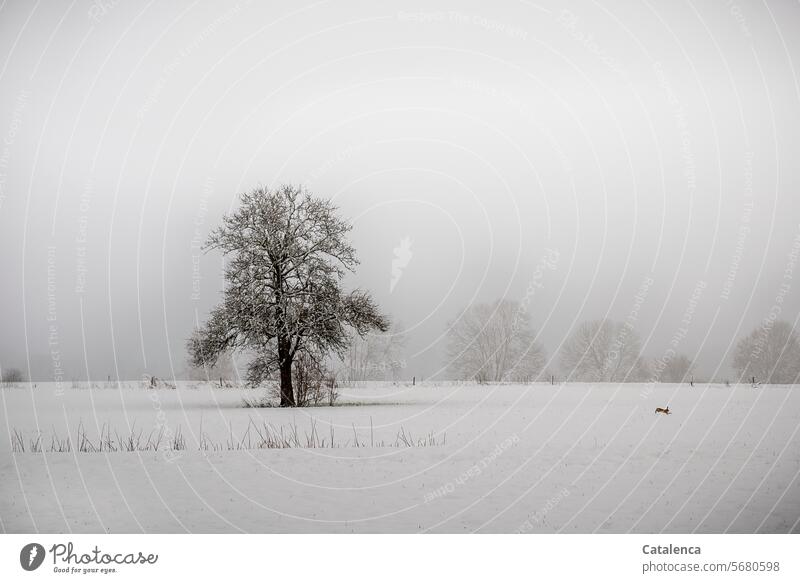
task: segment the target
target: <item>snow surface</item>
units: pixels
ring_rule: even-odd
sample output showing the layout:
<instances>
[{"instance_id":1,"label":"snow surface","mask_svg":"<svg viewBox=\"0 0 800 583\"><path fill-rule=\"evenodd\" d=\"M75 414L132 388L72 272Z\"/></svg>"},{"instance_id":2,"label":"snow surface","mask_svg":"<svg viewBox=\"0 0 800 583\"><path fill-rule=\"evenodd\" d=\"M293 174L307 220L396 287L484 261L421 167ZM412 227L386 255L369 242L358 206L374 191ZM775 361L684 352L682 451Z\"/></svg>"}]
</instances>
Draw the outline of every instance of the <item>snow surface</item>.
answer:
<instances>
[{"instance_id":1,"label":"snow surface","mask_svg":"<svg viewBox=\"0 0 800 583\"><path fill-rule=\"evenodd\" d=\"M340 406L288 410L243 408L241 399L261 397L261 391L217 388L199 383L179 383L177 389L144 389L134 382L123 387L67 388L60 393L55 385L0 389L3 411L0 439L0 525L5 532L559 532L800 532L800 386L738 386L704 385L588 384L504 386L408 386L343 389ZM26 442L40 431L46 451L53 433L76 440L78 423L96 440L104 423L123 436L132 425L146 435L152 430L182 431L187 448L173 456L161 452L69 453L11 453L12 428L24 432ZM337 447L198 452L199 427L209 442L240 441L251 422L297 428L301 440L315 422L317 434L329 441L332 426ZM432 433L438 445L421 447L377 447L369 444L394 444L400 430L418 440ZM669 405L672 416L655 415L654 408ZM353 432L366 447L353 447Z\"/></svg>"}]
</instances>

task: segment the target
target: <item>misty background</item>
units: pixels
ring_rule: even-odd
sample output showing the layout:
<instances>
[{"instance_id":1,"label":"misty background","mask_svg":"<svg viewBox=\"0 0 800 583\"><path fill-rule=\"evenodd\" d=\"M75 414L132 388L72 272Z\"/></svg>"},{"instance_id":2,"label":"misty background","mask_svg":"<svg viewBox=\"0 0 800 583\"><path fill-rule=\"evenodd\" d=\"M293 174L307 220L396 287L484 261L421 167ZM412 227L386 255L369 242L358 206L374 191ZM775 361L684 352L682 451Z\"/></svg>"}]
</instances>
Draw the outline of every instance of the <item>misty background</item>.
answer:
<instances>
[{"instance_id":1,"label":"misty background","mask_svg":"<svg viewBox=\"0 0 800 583\"><path fill-rule=\"evenodd\" d=\"M566 10L557 2L390 2L148 3L99 0L68 3L5 2L0 8L0 328L0 366L20 368L34 380L134 379L143 374L182 378L186 368L185 339L219 299L222 259L197 248L241 193L258 185L301 184L318 195L332 198L354 225L351 237L362 263L345 285L369 289L406 336L404 378L446 377L446 325L471 303L528 297L530 319L555 371L560 346L581 321L606 317L635 323L646 356L658 359L673 342L696 362L698 376L721 379L730 374L734 342L772 314L797 324L800 296L791 282L800 241L800 201L798 197L800 6L787 1L756 5L727 3L573 3Z\"/></svg>"}]
</instances>

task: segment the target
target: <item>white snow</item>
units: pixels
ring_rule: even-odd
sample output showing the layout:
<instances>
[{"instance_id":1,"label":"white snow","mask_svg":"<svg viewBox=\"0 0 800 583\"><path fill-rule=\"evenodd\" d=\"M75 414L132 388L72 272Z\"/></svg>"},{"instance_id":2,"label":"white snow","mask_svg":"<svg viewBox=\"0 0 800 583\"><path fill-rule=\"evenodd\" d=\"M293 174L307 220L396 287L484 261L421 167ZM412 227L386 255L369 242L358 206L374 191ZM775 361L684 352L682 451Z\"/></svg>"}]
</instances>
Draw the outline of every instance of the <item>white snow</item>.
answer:
<instances>
[{"instance_id":1,"label":"white snow","mask_svg":"<svg viewBox=\"0 0 800 583\"><path fill-rule=\"evenodd\" d=\"M36 388L0 388L3 411L0 439L0 518L4 532L558 532L796 532L800 530L800 386L751 386L610 384L377 387L343 390L340 406L288 410L242 408L242 397L259 397L261 392L179 382L177 389L109 388L65 388L40 383ZM145 435L163 426L168 434L180 428L187 446L173 458L163 452L47 453L53 431L76 442L79 422L94 441L104 424L124 436L133 424ZM249 425L296 426L302 441L315 420L317 435L329 441L332 426L337 447L198 452L200 424L208 441L222 445L242 438ZM11 429L24 431L26 443L40 431L45 452L12 454ZM400 429L417 440L432 433L440 445L421 447L376 447L378 443L394 444ZM672 416L655 415L654 408L669 405ZM365 447L353 447L354 432Z\"/></svg>"}]
</instances>

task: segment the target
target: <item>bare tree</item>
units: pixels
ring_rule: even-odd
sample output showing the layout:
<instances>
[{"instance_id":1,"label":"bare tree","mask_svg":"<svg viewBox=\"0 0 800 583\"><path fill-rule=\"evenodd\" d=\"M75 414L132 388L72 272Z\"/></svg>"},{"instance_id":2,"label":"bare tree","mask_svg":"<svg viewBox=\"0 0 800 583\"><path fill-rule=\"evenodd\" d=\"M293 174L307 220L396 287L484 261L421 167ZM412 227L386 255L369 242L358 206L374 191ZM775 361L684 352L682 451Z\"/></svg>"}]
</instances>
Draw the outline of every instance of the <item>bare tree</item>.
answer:
<instances>
[{"instance_id":1,"label":"bare tree","mask_svg":"<svg viewBox=\"0 0 800 583\"><path fill-rule=\"evenodd\" d=\"M353 248L345 237L352 227L348 222L338 217L332 203L292 186L283 186L273 191L259 188L242 195L239 209L224 218L223 224L212 232L205 246L205 250L220 250L228 259L224 273L226 284L222 303L212 311L206 323L188 342L188 349L193 366L213 366L224 351L230 349L246 349L251 355L247 377L252 385L268 379L275 371L279 372L281 406L295 406L296 401L292 383L292 364L296 355L305 351L323 354L333 352L341 356L347 347L351 329L361 336L372 329L387 330L388 322L367 292L359 290L345 293L339 285L346 272L353 272L358 262Z\"/></svg>"},{"instance_id":2,"label":"bare tree","mask_svg":"<svg viewBox=\"0 0 800 583\"><path fill-rule=\"evenodd\" d=\"M23 373L19 369L15 368L2 369L2 382L5 384L17 383L24 382L25 379Z\"/></svg>"},{"instance_id":3,"label":"bare tree","mask_svg":"<svg viewBox=\"0 0 800 583\"><path fill-rule=\"evenodd\" d=\"M676 354L669 358L665 358L654 363L655 375L658 381L673 383L682 383L691 379L693 363L685 354Z\"/></svg>"},{"instance_id":4,"label":"bare tree","mask_svg":"<svg viewBox=\"0 0 800 583\"><path fill-rule=\"evenodd\" d=\"M405 366L403 355L405 344L405 338L402 333L397 330L397 326L393 325L385 332L371 332L362 337L354 334L343 361L344 377L349 381L386 380L397 380Z\"/></svg>"},{"instance_id":5,"label":"bare tree","mask_svg":"<svg viewBox=\"0 0 800 583\"><path fill-rule=\"evenodd\" d=\"M532 381L541 374L546 361L545 350L535 339L536 335L530 324L530 318L520 302L502 299L490 304L485 303L468 306L449 327L447 349L451 373L455 378L476 380L480 383L506 381Z\"/></svg>"},{"instance_id":6,"label":"bare tree","mask_svg":"<svg viewBox=\"0 0 800 583\"><path fill-rule=\"evenodd\" d=\"M293 374L293 385L295 389L297 405L301 406L318 405L324 401L333 406L338 396L337 386L335 377L327 365L324 355L311 350L305 350L299 353L295 359Z\"/></svg>"},{"instance_id":7,"label":"bare tree","mask_svg":"<svg viewBox=\"0 0 800 583\"><path fill-rule=\"evenodd\" d=\"M596 320L582 323L564 345L561 354L561 363L564 371L569 379L594 382L634 381L646 379L647 375L647 367L641 356L641 343L638 336L631 326L625 323L618 323L608 320Z\"/></svg>"},{"instance_id":8,"label":"bare tree","mask_svg":"<svg viewBox=\"0 0 800 583\"><path fill-rule=\"evenodd\" d=\"M733 364L741 379L749 380L753 376L759 382L779 384L784 383L796 383L800 373L800 342L796 333L788 322L781 320L767 321L739 341L735 350Z\"/></svg>"},{"instance_id":9,"label":"bare tree","mask_svg":"<svg viewBox=\"0 0 800 583\"><path fill-rule=\"evenodd\" d=\"M231 380L238 379L239 375L236 364L233 351L229 349L220 353L213 366L196 366L192 363L191 356L189 359L187 373L187 378L191 380L200 381L218 382L222 385ZM192 335L199 335L199 331L195 331ZM199 336L194 342L199 341Z\"/></svg>"}]
</instances>

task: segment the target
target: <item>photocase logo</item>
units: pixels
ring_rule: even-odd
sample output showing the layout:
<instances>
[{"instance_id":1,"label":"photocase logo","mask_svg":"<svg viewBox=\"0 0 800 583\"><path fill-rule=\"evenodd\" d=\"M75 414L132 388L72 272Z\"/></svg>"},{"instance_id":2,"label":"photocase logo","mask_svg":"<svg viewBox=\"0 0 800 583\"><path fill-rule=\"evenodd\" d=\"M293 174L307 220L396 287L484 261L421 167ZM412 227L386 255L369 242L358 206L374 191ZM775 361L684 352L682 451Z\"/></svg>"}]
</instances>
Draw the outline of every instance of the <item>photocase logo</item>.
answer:
<instances>
[{"instance_id":1,"label":"photocase logo","mask_svg":"<svg viewBox=\"0 0 800 583\"><path fill-rule=\"evenodd\" d=\"M391 271L390 292L391 294L402 276L404 268L408 266L413 255L411 250L412 240L409 236L405 236L400 242L398 246L393 249L394 255L391 266Z\"/></svg>"},{"instance_id":2,"label":"photocase logo","mask_svg":"<svg viewBox=\"0 0 800 583\"><path fill-rule=\"evenodd\" d=\"M29 543L23 547L20 553L20 563L23 569L27 571L33 571L40 567L44 560L46 553L44 547L37 543Z\"/></svg>"}]
</instances>

